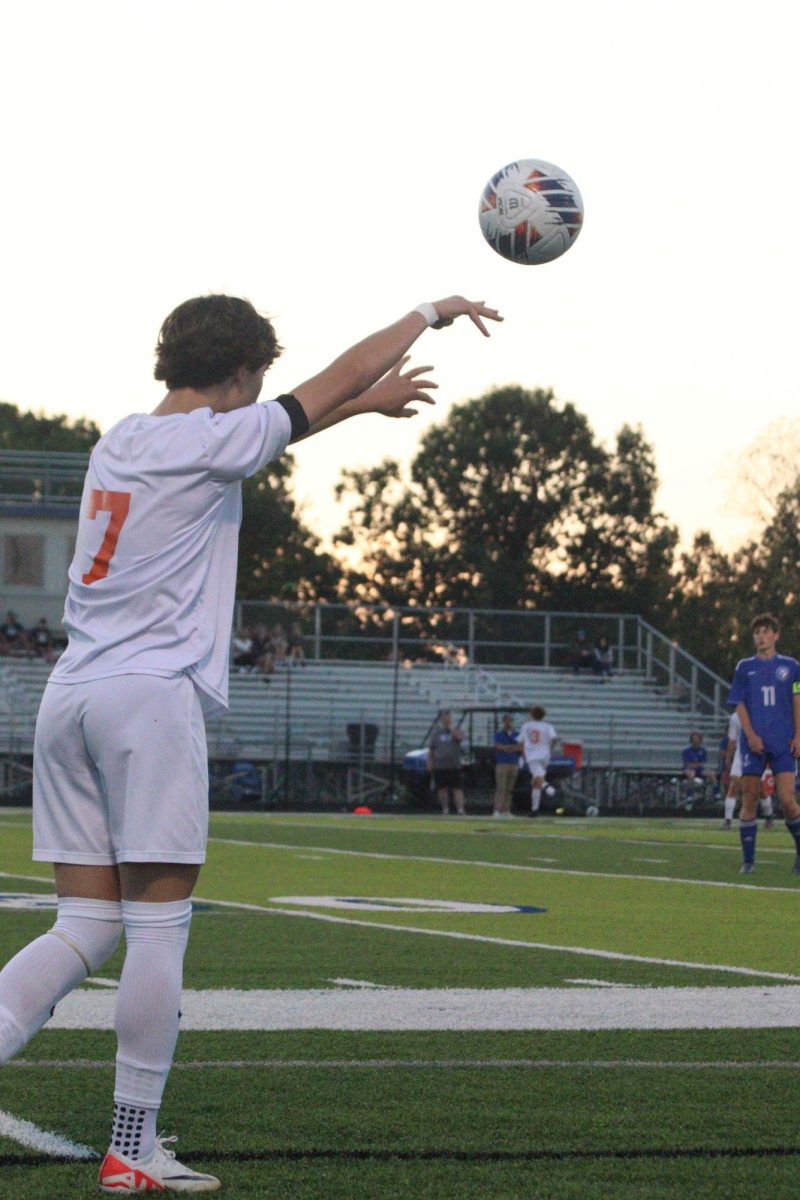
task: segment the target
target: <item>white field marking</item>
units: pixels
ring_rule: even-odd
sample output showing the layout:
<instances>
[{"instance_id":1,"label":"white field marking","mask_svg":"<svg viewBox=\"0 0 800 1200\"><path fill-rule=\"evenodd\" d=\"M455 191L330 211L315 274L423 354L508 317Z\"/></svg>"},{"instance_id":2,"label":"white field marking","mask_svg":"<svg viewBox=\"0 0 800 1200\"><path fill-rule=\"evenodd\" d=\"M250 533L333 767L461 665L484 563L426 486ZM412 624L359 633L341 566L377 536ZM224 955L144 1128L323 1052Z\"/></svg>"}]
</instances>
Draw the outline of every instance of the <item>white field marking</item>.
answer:
<instances>
[{"instance_id":1,"label":"white field marking","mask_svg":"<svg viewBox=\"0 0 800 1200\"><path fill-rule=\"evenodd\" d=\"M284 909L241 902L195 897L198 902L271 915L290 916L336 924L356 925L381 932L400 932L512 947L569 953L604 959L727 973L762 979L771 979L800 984L800 975L781 973L744 967L669 959L596 949L482 935L365 920L302 909Z\"/></svg>"},{"instance_id":2,"label":"white field marking","mask_svg":"<svg viewBox=\"0 0 800 1200\"><path fill-rule=\"evenodd\" d=\"M565 982L570 984L584 986L600 988L633 988L650 986L645 984L627 983L621 983L610 981L605 981L596 979L576 978L565 979Z\"/></svg>"},{"instance_id":3,"label":"white field marking","mask_svg":"<svg viewBox=\"0 0 800 1200\"><path fill-rule=\"evenodd\" d=\"M386 989L391 985L386 985L369 981L351 979L347 978L331 978L326 981L344 987L348 987L370 989Z\"/></svg>"},{"instance_id":4,"label":"white field marking","mask_svg":"<svg viewBox=\"0 0 800 1200\"><path fill-rule=\"evenodd\" d=\"M449 1059L282 1059L178 1061L172 1064L171 1071L217 1069L337 1069L477 1069L520 1069L568 1069L733 1070L776 1069L797 1071L800 1067L799 1060L755 1060L749 1061L727 1060L579 1060L525 1059ZM50 1071L61 1069L113 1070L115 1065L113 1060L65 1059L37 1060L13 1059L4 1068L41 1068Z\"/></svg>"},{"instance_id":5,"label":"white field marking","mask_svg":"<svg viewBox=\"0 0 800 1200\"><path fill-rule=\"evenodd\" d=\"M552 858L540 856L528 856L531 861L536 861L544 863L557 863L559 860L555 858Z\"/></svg>"},{"instance_id":6,"label":"white field marking","mask_svg":"<svg viewBox=\"0 0 800 1200\"><path fill-rule=\"evenodd\" d=\"M0 871L0 878L14 879L54 885L53 877L42 877L23 874L19 874Z\"/></svg>"},{"instance_id":7,"label":"white field marking","mask_svg":"<svg viewBox=\"0 0 800 1200\"><path fill-rule=\"evenodd\" d=\"M87 977L83 984L92 984L102 987L115 989L119 987L119 980L100 977Z\"/></svg>"},{"instance_id":8,"label":"white field marking","mask_svg":"<svg viewBox=\"0 0 800 1200\"><path fill-rule=\"evenodd\" d=\"M691 886L787 893L796 895L800 893L800 887L761 886L730 881L710 881L687 878L655 875L645 875L621 872L609 872L503 863L483 860L456 859L439 856L409 855L336 848L310 847L314 851L323 851L327 854L385 860L428 863L513 871L532 872L604 879L628 880L652 883L678 884ZM231 845L292 852L296 852L297 846L252 840L209 837L209 842Z\"/></svg>"},{"instance_id":9,"label":"white field marking","mask_svg":"<svg viewBox=\"0 0 800 1200\"><path fill-rule=\"evenodd\" d=\"M186 1030L296 1030L319 1029L357 1031L683 1029L758 1028L793 1028L800 1024L800 986L773 987L761 986L709 988L652 987L640 989L625 987L603 989L601 1003L595 988L514 988L492 989L458 988L410 989L233 989L185 990L181 997L182 1027ZM49 1028L112 1030L116 995L104 990L76 990L58 1004Z\"/></svg>"},{"instance_id":10,"label":"white field marking","mask_svg":"<svg viewBox=\"0 0 800 1200\"><path fill-rule=\"evenodd\" d=\"M289 904L304 908L353 911L398 912L452 914L467 914L540 913L547 911L542 907L506 904L397 897L341 896L333 895L284 895L271 897L269 901L279 904Z\"/></svg>"},{"instance_id":11,"label":"white field marking","mask_svg":"<svg viewBox=\"0 0 800 1200\"><path fill-rule=\"evenodd\" d=\"M42 1129L31 1122L17 1118L0 1109L0 1135L43 1154L66 1157L79 1160L94 1159L99 1157L95 1151L84 1145L72 1141L61 1135Z\"/></svg>"},{"instance_id":12,"label":"white field marking","mask_svg":"<svg viewBox=\"0 0 800 1200\"><path fill-rule=\"evenodd\" d=\"M311 855L307 854L299 854L295 856L299 859L314 861L324 861L325 859L324 855L318 854Z\"/></svg>"},{"instance_id":13,"label":"white field marking","mask_svg":"<svg viewBox=\"0 0 800 1200\"><path fill-rule=\"evenodd\" d=\"M669 860L665 859L655 858L638 857L640 858L634 858L633 861L654 864L663 864L668 862Z\"/></svg>"}]
</instances>

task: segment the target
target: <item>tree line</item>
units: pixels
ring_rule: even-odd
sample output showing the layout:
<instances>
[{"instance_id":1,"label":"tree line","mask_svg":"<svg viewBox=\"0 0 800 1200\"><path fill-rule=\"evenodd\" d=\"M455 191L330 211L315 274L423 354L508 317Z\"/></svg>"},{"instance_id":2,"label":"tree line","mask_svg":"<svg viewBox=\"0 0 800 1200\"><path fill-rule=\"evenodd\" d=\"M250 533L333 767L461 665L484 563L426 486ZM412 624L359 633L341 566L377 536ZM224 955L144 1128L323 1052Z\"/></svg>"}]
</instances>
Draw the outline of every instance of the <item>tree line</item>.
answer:
<instances>
[{"instance_id":1,"label":"tree line","mask_svg":"<svg viewBox=\"0 0 800 1200\"><path fill-rule=\"evenodd\" d=\"M781 650L800 656L800 627L796 600L800 562L800 475L784 469L766 508L760 533L730 553L722 550L706 530L697 534L690 549L678 550L678 530L656 506L658 479L654 450L640 425L623 425L610 447L599 442L585 415L547 390L507 386L453 406L442 421L427 428L409 465L387 457L373 466L343 469L336 491L348 518L326 550L291 493L295 463L290 453L244 483L244 516L240 540L238 595L243 599L380 603L393 605L620 612L637 612L721 675L728 677L737 658L751 652L747 625L756 612L771 610L782 623ZM0 448L89 451L101 433L93 422L20 412L11 404L0 404Z\"/></svg>"}]
</instances>

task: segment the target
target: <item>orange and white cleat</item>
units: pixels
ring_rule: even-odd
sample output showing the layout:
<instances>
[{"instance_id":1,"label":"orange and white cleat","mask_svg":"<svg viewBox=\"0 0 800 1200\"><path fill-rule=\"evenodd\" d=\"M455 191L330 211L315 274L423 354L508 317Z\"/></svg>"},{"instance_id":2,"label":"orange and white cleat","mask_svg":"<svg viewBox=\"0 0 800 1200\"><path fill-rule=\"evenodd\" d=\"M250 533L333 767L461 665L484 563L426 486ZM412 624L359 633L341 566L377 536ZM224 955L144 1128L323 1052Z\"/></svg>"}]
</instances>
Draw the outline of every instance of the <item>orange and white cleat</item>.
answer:
<instances>
[{"instance_id":1,"label":"orange and white cleat","mask_svg":"<svg viewBox=\"0 0 800 1200\"><path fill-rule=\"evenodd\" d=\"M110 1149L101 1165L98 1182L101 1192L118 1195L165 1191L194 1193L216 1191L221 1185L219 1180L214 1176L193 1171L178 1161L174 1151L166 1148L167 1143L175 1142L177 1137L156 1138L155 1148L146 1158L130 1159L114 1149Z\"/></svg>"}]
</instances>

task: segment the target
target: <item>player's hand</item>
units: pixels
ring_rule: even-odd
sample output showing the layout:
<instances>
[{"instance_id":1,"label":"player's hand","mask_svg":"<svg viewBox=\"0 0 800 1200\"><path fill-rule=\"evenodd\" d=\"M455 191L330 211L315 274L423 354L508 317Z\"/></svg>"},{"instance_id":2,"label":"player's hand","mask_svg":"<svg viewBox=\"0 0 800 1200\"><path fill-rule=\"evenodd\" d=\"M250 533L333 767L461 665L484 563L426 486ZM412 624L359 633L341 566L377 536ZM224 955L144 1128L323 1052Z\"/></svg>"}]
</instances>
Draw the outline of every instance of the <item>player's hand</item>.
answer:
<instances>
[{"instance_id":1,"label":"player's hand","mask_svg":"<svg viewBox=\"0 0 800 1200\"><path fill-rule=\"evenodd\" d=\"M748 746L751 751L756 754L761 754L764 750L764 744L762 739L756 732L751 736L747 735Z\"/></svg>"},{"instance_id":2,"label":"player's hand","mask_svg":"<svg viewBox=\"0 0 800 1200\"><path fill-rule=\"evenodd\" d=\"M432 328L439 329L451 325L456 318L466 314L484 336L489 337L489 333L483 322L483 318L494 321L501 322L503 318L498 311L486 306L483 301L470 302L461 296L453 296L433 303L439 319L433 324Z\"/></svg>"},{"instance_id":3,"label":"player's hand","mask_svg":"<svg viewBox=\"0 0 800 1200\"><path fill-rule=\"evenodd\" d=\"M800 737L795 736L790 743L790 752L794 758L800 758Z\"/></svg>"},{"instance_id":4,"label":"player's hand","mask_svg":"<svg viewBox=\"0 0 800 1200\"><path fill-rule=\"evenodd\" d=\"M407 354L381 379L363 394L364 402L364 411L380 413L388 417L397 418L408 418L417 415L418 410L409 406L416 403L435 404L433 397L428 394L430 390L439 387L434 381L419 377L434 369L430 366L423 366L402 370L410 359Z\"/></svg>"}]
</instances>

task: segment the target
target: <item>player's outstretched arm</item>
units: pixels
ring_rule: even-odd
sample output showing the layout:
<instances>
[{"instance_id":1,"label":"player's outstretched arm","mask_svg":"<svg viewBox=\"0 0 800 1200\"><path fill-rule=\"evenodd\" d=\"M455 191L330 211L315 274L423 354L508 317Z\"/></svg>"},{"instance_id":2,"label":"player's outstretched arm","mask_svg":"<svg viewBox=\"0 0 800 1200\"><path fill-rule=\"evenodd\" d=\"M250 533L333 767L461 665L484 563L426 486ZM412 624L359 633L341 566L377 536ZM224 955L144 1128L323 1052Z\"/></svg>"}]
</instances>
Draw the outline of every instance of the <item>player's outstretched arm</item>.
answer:
<instances>
[{"instance_id":1,"label":"player's outstretched arm","mask_svg":"<svg viewBox=\"0 0 800 1200\"><path fill-rule=\"evenodd\" d=\"M498 312L488 307L481 301L470 301L460 296L453 296L429 305L422 305L393 324L375 333L352 347L321 372L292 390L300 402L312 427L342 404L364 393L394 367L429 325L440 326L449 325L460 316L467 316L485 336L489 336L484 320L502 321Z\"/></svg>"},{"instance_id":2,"label":"player's outstretched arm","mask_svg":"<svg viewBox=\"0 0 800 1200\"><path fill-rule=\"evenodd\" d=\"M420 411L411 405L422 403L432 405L436 402L428 393L439 386L432 380L420 377L433 370L432 366L423 366L403 370L410 356L404 356L387 374L370 388L351 400L345 402L312 425L304 437L310 436L353 416L375 413L392 418L411 418Z\"/></svg>"}]
</instances>

